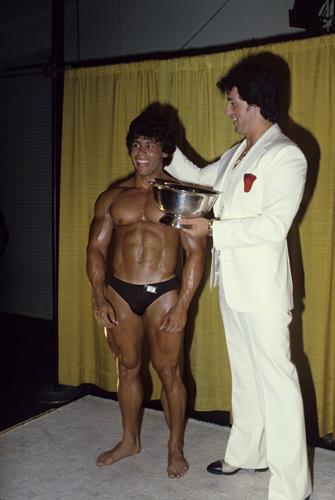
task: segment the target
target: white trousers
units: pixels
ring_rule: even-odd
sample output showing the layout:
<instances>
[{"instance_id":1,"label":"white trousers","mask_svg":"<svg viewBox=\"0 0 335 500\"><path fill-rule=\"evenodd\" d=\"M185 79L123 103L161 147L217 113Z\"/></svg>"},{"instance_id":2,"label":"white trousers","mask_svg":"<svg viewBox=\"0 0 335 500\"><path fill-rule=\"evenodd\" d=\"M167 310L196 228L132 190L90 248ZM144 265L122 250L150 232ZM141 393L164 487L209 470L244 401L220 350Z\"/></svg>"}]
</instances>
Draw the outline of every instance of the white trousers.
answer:
<instances>
[{"instance_id":1,"label":"white trousers","mask_svg":"<svg viewBox=\"0 0 335 500\"><path fill-rule=\"evenodd\" d=\"M308 462L302 398L296 369L290 359L289 325L291 321L291 312L280 312L260 314L242 313L231 310L227 305L220 282L220 304L225 330L232 375L232 402L233 424L228 442L225 458L225 462L238 467L252 469L269 467L271 472L268 500L304 500L311 494L311 483Z\"/></svg>"}]
</instances>

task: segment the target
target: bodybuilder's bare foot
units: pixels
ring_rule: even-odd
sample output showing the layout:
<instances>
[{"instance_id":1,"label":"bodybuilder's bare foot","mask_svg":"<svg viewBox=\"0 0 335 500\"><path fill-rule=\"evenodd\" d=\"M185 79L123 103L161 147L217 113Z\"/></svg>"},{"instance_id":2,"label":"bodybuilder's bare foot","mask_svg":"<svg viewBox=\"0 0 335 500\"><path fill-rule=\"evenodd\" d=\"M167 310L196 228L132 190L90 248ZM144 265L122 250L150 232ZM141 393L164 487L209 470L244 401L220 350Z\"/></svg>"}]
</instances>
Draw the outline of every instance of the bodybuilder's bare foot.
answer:
<instances>
[{"instance_id":1,"label":"bodybuilder's bare foot","mask_svg":"<svg viewBox=\"0 0 335 500\"><path fill-rule=\"evenodd\" d=\"M189 468L188 462L186 461L184 457L183 452L178 450L178 451L169 453L168 464L168 469L167 467L168 475L171 478L179 478L185 475L187 471Z\"/></svg>"},{"instance_id":2,"label":"bodybuilder's bare foot","mask_svg":"<svg viewBox=\"0 0 335 500\"><path fill-rule=\"evenodd\" d=\"M140 453L140 443L123 443L122 441L111 450L101 453L97 459L96 463L100 468L107 465L111 465L124 458L132 455Z\"/></svg>"}]
</instances>

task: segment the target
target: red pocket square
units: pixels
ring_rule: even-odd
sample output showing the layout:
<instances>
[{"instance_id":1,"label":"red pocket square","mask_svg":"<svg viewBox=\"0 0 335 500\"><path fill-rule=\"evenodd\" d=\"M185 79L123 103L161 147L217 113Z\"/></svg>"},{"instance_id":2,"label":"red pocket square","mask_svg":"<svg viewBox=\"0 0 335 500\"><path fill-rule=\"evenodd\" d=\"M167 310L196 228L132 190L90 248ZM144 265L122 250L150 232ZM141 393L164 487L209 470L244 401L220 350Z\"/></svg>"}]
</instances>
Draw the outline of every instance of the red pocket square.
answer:
<instances>
[{"instance_id":1,"label":"red pocket square","mask_svg":"<svg viewBox=\"0 0 335 500\"><path fill-rule=\"evenodd\" d=\"M256 179L256 176L252 174L248 173L247 172L244 176L244 192L248 192L250 191L253 184Z\"/></svg>"}]
</instances>

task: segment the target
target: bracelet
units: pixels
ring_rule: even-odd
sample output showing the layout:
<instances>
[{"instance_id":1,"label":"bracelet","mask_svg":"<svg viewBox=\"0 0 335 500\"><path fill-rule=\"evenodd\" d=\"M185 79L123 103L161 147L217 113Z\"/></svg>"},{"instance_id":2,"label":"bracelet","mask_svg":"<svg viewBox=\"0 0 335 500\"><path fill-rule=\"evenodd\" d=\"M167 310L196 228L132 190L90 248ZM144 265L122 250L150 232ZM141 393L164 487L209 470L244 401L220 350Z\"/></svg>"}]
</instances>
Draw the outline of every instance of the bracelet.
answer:
<instances>
[{"instance_id":1,"label":"bracelet","mask_svg":"<svg viewBox=\"0 0 335 500\"><path fill-rule=\"evenodd\" d=\"M208 236L212 237L213 235L213 225L214 219L212 219L209 221L208 228Z\"/></svg>"}]
</instances>

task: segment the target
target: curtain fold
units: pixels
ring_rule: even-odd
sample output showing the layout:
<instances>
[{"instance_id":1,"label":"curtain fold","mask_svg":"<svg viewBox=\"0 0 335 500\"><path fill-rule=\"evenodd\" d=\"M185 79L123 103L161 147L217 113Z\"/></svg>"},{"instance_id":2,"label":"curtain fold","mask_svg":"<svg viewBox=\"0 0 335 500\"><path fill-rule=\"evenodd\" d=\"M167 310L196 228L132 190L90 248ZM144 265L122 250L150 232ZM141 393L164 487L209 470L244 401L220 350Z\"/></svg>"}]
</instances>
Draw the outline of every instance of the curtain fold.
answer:
<instances>
[{"instance_id":1,"label":"curtain fold","mask_svg":"<svg viewBox=\"0 0 335 500\"><path fill-rule=\"evenodd\" d=\"M289 242L295 291L295 306L291 331L293 359L297 366L304 398L307 428L321 436L334 431L335 397L335 297L334 227L335 135L334 119L335 105L334 63L335 59L335 35L320 37L212 54L81 69L67 70L65 75L60 210L59 315L59 380L61 384L77 386L83 383L95 384L108 391L115 391L117 382L115 364L106 342L102 328L94 320L91 292L85 272L86 246L96 197L113 183L131 174L133 167L127 153L125 139L130 122L149 105L158 109L167 119L183 152L200 166L214 160L239 140L228 118L224 116L225 102L215 83L233 65L244 57L266 52L274 57L274 70L279 74L282 106L280 126L304 151L309 163L308 178L303 203L290 233ZM209 248L206 268L200 288L191 306L186 331L184 364L186 385L192 406L199 411L230 410L231 384L230 371L218 301L217 290L209 292ZM160 395L160 383L150 364L146 360L144 370L152 379L148 396L156 400Z\"/></svg>"}]
</instances>

